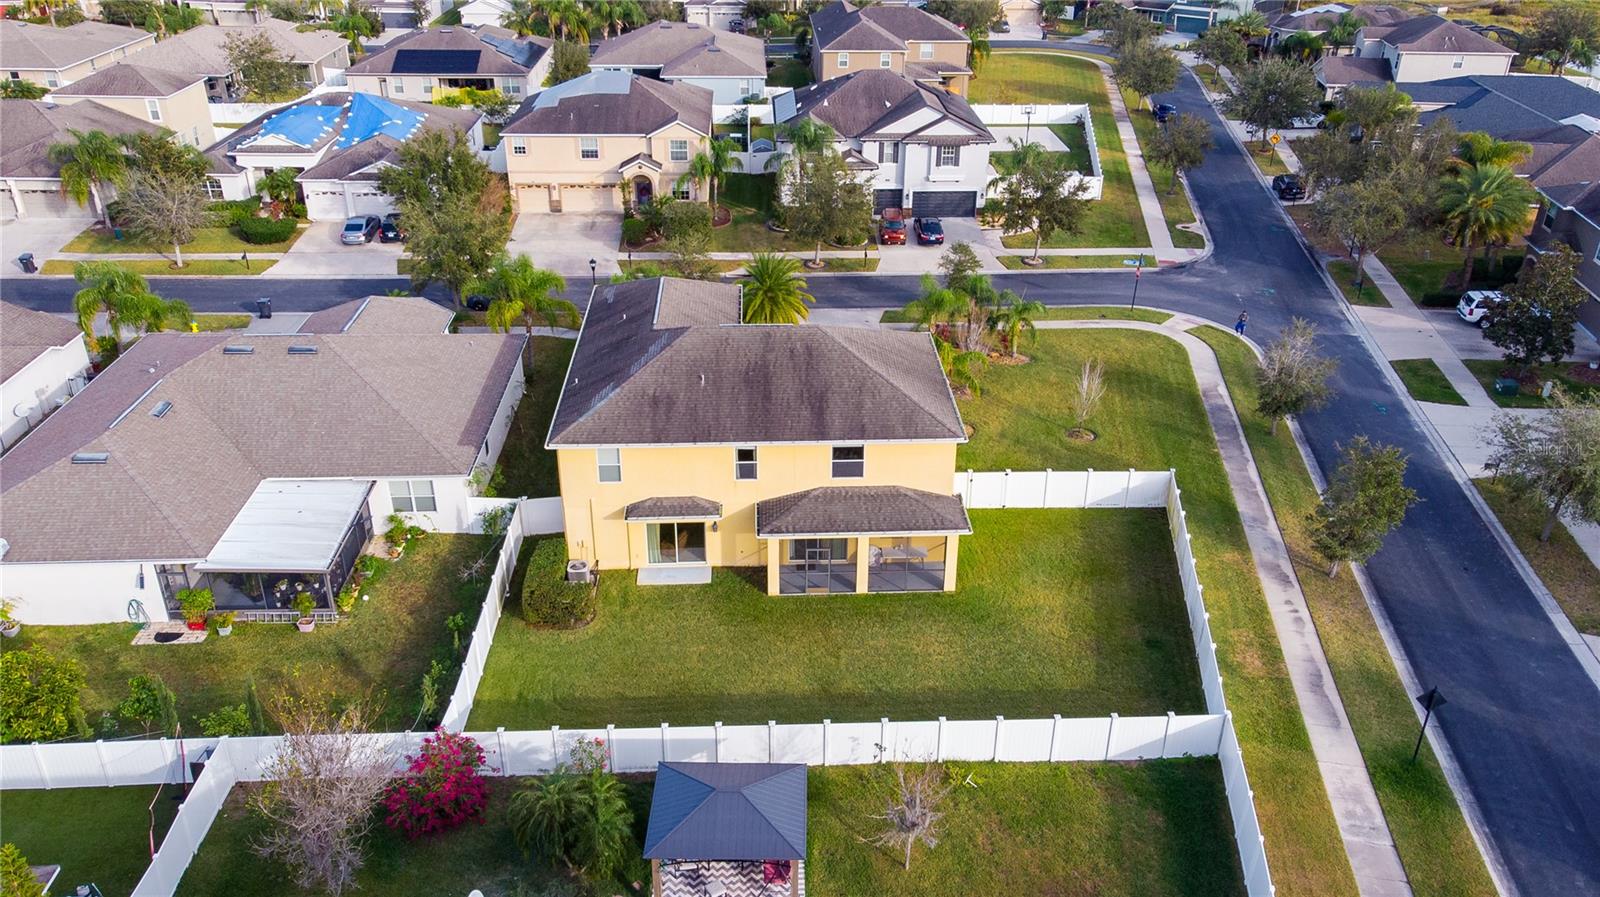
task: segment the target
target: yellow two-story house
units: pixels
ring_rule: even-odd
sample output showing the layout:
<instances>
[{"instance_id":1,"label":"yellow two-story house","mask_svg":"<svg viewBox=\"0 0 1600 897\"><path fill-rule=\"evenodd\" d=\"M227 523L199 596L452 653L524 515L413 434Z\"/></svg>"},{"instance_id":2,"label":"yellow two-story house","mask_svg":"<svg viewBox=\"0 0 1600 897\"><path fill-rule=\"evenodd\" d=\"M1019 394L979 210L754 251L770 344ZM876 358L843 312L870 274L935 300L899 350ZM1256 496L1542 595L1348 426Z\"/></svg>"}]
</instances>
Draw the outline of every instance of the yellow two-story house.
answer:
<instances>
[{"instance_id":1,"label":"yellow two-story house","mask_svg":"<svg viewBox=\"0 0 1600 897\"><path fill-rule=\"evenodd\" d=\"M574 212L613 212L649 202L656 195L671 194L683 199L696 198L696 185L680 182L694 156L707 148L712 130L712 91L686 83L668 83L621 70L595 71L544 90L513 117L501 131L509 181L519 213Z\"/></svg>"},{"instance_id":2,"label":"yellow two-story house","mask_svg":"<svg viewBox=\"0 0 1600 897\"><path fill-rule=\"evenodd\" d=\"M951 494L956 448L967 436L929 334L848 327L742 325L740 286L658 277L601 287L592 294L547 440L557 457L569 555L604 571L636 570L641 584L706 582L714 567L762 568L768 594L954 590L960 539L972 530L960 496Z\"/></svg>"},{"instance_id":3,"label":"yellow two-story house","mask_svg":"<svg viewBox=\"0 0 1600 897\"><path fill-rule=\"evenodd\" d=\"M860 71L875 69L888 70L965 97L973 73L967 62L971 42L966 33L947 20L910 5L876 5L857 8L846 0L837 0L810 16L812 35L812 72L818 83Z\"/></svg>"}]
</instances>

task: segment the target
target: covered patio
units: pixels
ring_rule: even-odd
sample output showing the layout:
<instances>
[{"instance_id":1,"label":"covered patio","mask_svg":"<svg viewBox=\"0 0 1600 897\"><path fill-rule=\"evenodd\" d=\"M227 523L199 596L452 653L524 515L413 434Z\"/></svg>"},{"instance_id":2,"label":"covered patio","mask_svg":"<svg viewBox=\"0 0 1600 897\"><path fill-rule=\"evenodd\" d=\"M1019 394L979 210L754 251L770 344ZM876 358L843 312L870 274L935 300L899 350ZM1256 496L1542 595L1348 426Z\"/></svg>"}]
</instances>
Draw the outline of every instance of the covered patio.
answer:
<instances>
[{"instance_id":1,"label":"covered patio","mask_svg":"<svg viewBox=\"0 0 1600 897\"><path fill-rule=\"evenodd\" d=\"M807 826L807 770L800 764L662 762L658 764L643 854L652 864L652 894L656 897L803 897Z\"/></svg>"},{"instance_id":2,"label":"covered patio","mask_svg":"<svg viewBox=\"0 0 1600 897\"><path fill-rule=\"evenodd\" d=\"M904 487L821 487L757 503L757 537L766 544L768 595L955 590L959 537L972 531L959 495L940 495Z\"/></svg>"}]
</instances>

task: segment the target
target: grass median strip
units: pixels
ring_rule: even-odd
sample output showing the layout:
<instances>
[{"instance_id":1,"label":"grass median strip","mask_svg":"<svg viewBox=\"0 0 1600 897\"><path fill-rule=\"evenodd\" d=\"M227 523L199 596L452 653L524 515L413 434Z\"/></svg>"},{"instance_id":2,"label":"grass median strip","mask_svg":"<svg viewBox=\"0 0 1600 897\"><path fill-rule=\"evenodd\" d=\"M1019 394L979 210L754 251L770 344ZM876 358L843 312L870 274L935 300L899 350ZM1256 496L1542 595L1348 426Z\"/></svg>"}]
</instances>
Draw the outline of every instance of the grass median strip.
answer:
<instances>
[{"instance_id":1,"label":"grass median strip","mask_svg":"<svg viewBox=\"0 0 1600 897\"><path fill-rule=\"evenodd\" d=\"M281 253L287 251L306 231L305 227L298 228L288 240L267 244L252 244L245 241L230 227L202 227L195 230L195 238L181 247L185 253ZM121 239L96 225L85 230L63 247L60 251L70 253L171 253L171 244L152 243L127 234Z\"/></svg>"},{"instance_id":2,"label":"grass median strip","mask_svg":"<svg viewBox=\"0 0 1600 897\"><path fill-rule=\"evenodd\" d=\"M1353 305L1380 307L1392 307L1380 290L1371 282L1370 277L1364 279L1359 290L1355 285L1355 263L1347 260L1333 260L1326 263L1328 272L1340 290L1346 301Z\"/></svg>"},{"instance_id":3,"label":"grass median strip","mask_svg":"<svg viewBox=\"0 0 1600 897\"><path fill-rule=\"evenodd\" d=\"M1204 237L1193 231L1180 228L1179 225L1194 225L1198 221L1190 201L1187 184L1179 179L1175 185L1172 167L1156 161L1149 155L1148 149L1154 145L1160 125L1153 116L1140 108L1138 95L1124 89L1122 96L1140 145L1146 149L1144 157L1148 175L1156 192L1171 239L1176 248L1203 249L1206 244Z\"/></svg>"},{"instance_id":4,"label":"grass median strip","mask_svg":"<svg viewBox=\"0 0 1600 897\"><path fill-rule=\"evenodd\" d=\"M1199 327L1189 331L1210 344L1219 359L1263 483L1294 562L1296 572L1415 897L1492 897L1496 891L1455 799L1430 749L1414 764L1409 761L1418 724L1412 704L1356 582L1349 572L1330 580L1311 547L1304 520L1320 499L1288 427L1273 436L1268 421L1255 411L1257 360L1248 347L1233 335L1213 327ZM1257 780L1248 739L1241 733L1259 802L1264 788ZM1330 890L1295 888L1294 894L1354 893L1354 886ZM1232 700L1238 680L1224 671ZM1267 846L1272 857L1274 832L1267 831ZM1279 894L1290 893L1278 877ZM1278 833L1276 841L1281 845L1289 833Z\"/></svg>"},{"instance_id":5,"label":"grass median strip","mask_svg":"<svg viewBox=\"0 0 1600 897\"><path fill-rule=\"evenodd\" d=\"M1503 483L1486 478L1473 481L1478 490L1575 627L1584 634L1600 634L1600 570L1581 548L1565 525L1557 523L1548 542L1540 542L1538 538L1544 523L1544 509L1535 502L1515 500Z\"/></svg>"},{"instance_id":6,"label":"grass median strip","mask_svg":"<svg viewBox=\"0 0 1600 897\"><path fill-rule=\"evenodd\" d=\"M1411 395L1418 401L1450 405L1467 406L1468 402L1461 396L1435 361L1429 358L1393 360L1391 364Z\"/></svg>"},{"instance_id":7,"label":"grass median strip","mask_svg":"<svg viewBox=\"0 0 1600 897\"><path fill-rule=\"evenodd\" d=\"M202 259L186 260L184 267L176 268L173 263L165 259L112 260L114 264L142 275L151 276L248 276L259 275L277 264L276 259L252 259L247 265L239 259ZM47 275L72 275L78 262L59 259L52 259L45 262L40 273Z\"/></svg>"},{"instance_id":8,"label":"grass median strip","mask_svg":"<svg viewBox=\"0 0 1600 897\"><path fill-rule=\"evenodd\" d=\"M1011 270L1070 269L1123 269L1124 255L1040 255L1043 263L1039 265L1028 265L1023 261L1032 255L1000 255L996 257L1004 268ZM1157 266L1155 256L1144 255L1145 268L1153 268Z\"/></svg>"}]
</instances>

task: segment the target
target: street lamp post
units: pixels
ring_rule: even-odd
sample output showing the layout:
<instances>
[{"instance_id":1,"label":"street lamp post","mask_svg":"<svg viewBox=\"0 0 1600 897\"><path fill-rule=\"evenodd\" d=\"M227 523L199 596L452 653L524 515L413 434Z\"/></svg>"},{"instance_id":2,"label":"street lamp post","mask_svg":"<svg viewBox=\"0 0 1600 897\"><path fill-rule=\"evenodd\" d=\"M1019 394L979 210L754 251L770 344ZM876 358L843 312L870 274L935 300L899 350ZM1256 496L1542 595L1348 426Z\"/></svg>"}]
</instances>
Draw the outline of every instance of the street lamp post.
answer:
<instances>
[{"instance_id":1,"label":"street lamp post","mask_svg":"<svg viewBox=\"0 0 1600 897\"><path fill-rule=\"evenodd\" d=\"M592 288L597 285L597 261L594 257L589 260L589 266L591 270L591 286Z\"/></svg>"}]
</instances>

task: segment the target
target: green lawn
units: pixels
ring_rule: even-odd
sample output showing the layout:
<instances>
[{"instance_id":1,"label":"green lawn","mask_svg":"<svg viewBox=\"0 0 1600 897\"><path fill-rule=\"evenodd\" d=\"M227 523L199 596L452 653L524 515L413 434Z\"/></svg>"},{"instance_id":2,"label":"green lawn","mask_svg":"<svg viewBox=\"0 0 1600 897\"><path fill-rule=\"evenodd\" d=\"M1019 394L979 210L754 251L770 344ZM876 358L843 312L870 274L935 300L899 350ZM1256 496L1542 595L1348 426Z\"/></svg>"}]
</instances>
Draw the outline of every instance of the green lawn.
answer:
<instances>
[{"instance_id":1,"label":"green lawn","mask_svg":"<svg viewBox=\"0 0 1600 897\"><path fill-rule=\"evenodd\" d=\"M193 314L193 321L199 332L214 332L244 329L249 326L253 316L246 314L206 313Z\"/></svg>"},{"instance_id":2,"label":"green lawn","mask_svg":"<svg viewBox=\"0 0 1600 897\"><path fill-rule=\"evenodd\" d=\"M542 497L559 495L559 489L555 453L544 447L559 394L575 344L573 340L550 337L534 337L534 359L532 368L526 372L527 389L515 413L497 466L494 490L496 494L517 497Z\"/></svg>"},{"instance_id":3,"label":"green lawn","mask_svg":"<svg viewBox=\"0 0 1600 897\"><path fill-rule=\"evenodd\" d=\"M1091 60L1065 53L997 51L971 87L971 101L977 103L1088 103L1104 178L1103 198L1092 203L1081 232L1075 236L1054 235L1044 244L1052 248L1119 246L1137 247L1150 245L1131 175L1100 70ZM1010 248L1032 248L1031 235L1019 234L1003 237L1003 243Z\"/></svg>"},{"instance_id":4,"label":"green lawn","mask_svg":"<svg viewBox=\"0 0 1600 897\"><path fill-rule=\"evenodd\" d=\"M96 883L107 896L130 894L150 863L149 833L152 822L152 801L157 844L164 835L177 811L177 785L103 788L66 788L46 790L0 790L0 818L3 822L3 841L16 844L31 865L58 864L63 868L50 893L71 895L78 884Z\"/></svg>"},{"instance_id":5,"label":"green lawn","mask_svg":"<svg viewBox=\"0 0 1600 897\"><path fill-rule=\"evenodd\" d=\"M483 126L483 145L485 149L491 149L498 145L502 126L485 123Z\"/></svg>"},{"instance_id":6,"label":"green lawn","mask_svg":"<svg viewBox=\"0 0 1600 897\"><path fill-rule=\"evenodd\" d=\"M266 244L252 244L245 241L230 227L204 227L198 229L194 240L182 247L186 253L279 253L287 251L306 231L305 227L297 229L291 238L280 243ZM76 253L170 253L172 246L165 244L143 242L124 230L124 239L118 240L110 233L95 225L85 230L62 248L61 252Z\"/></svg>"},{"instance_id":7,"label":"green lawn","mask_svg":"<svg viewBox=\"0 0 1600 897\"><path fill-rule=\"evenodd\" d=\"M1426 402L1464 406L1469 404L1452 385L1444 373L1431 358L1393 360L1391 364L1413 398L1420 402Z\"/></svg>"},{"instance_id":8,"label":"green lawn","mask_svg":"<svg viewBox=\"0 0 1600 897\"><path fill-rule=\"evenodd\" d=\"M0 643L0 650L15 650L36 644L79 661L89 678L82 700L91 729L127 695L130 676L158 674L176 694L180 716L187 732L199 734L198 718L221 707L241 704L252 679L263 701L296 678L352 695L371 690L384 704L380 723L387 731L409 727L416 715L420 681L431 660L450 656L450 636L442 623L451 614L463 612L469 633L475 623L487 585L487 576L466 582L459 575L463 566L491 549L490 540L480 536L430 534L413 543L401 559L387 564L362 590L371 600L358 602L345 622L319 625L313 633L301 633L291 624L239 623L230 637L211 636L197 645L130 645L137 627L129 623L82 626L25 626L21 636ZM447 697L454 686L454 676L441 683L441 694ZM133 734L135 724L124 721L118 734Z\"/></svg>"},{"instance_id":9,"label":"green lawn","mask_svg":"<svg viewBox=\"0 0 1600 897\"><path fill-rule=\"evenodd\" d=\"M1505 527L1520 550L1576 628L1583 633L1600 634L1600 571L1581 548L1563 523L1557 523L1548 542L1541 543L1538 538L1544 523L1545 511L1535 500L1516 500L1501 482L1491 479L1479 479L1474 481L1480 493Z\"/></svg>"},{"instance_id":10,"label":"green lawn","mask_svg":"<svg viewBox=\"0 0 1600 897\"><path fill-rule=\"evenodd\" d=\"M1211 345L1217 354L1262 480L1287 543L1316 628L1416 897L1492 897L1496 892L1452 794L1430 750L1415 764L1409 762L1418 724L1412 705L1357 585L1348 570L1331 581L1321 560L1312 553L1304 521L1319 499L1288 428L1271 435L1269 421L1255 411L1257 363L1249 348L1229 332L1202 326L1191 331ZM1300 809L1284 803L1289 783L1279 778L1279 764L1263 761L1261 728L1245 714L1256 686L1235 674L1236 653L1225 643L1223 673L1244 748L1279 895L1355 894L1354 884L1328 876L1346 877L1339 842L1312 838L1290 821ZM1227 624L1218 625L1217 587L1196 539L1214 631L1226 632ZM1325 808L1316 768L1302 771L1314 792L1300 798ZM1191 482L1185 491L1192 529L1196 521ZM1304 866L1312 862L1324 867L1315 876Z\"/></svg>"},{"instance_id":11,"label":"green lawn","mask_svg":"<svg viewBox=\"0 0 1600 897\"><path fill-rule=\"evenodd\" d=\"M1453 307L1463 291L1446 285L1463 269L1463 256L1459 250L1444 243L1439 233L1432 231L1423 231L1379 251L1378 256L1415 304L1421 307ZM1467 288L1473 290L1498 289L1515 280L1525 249L1520 244L1501 253L1501 260L1492 265L1484 260L1480 250L1473 266L1473 277Z\"/></svg>"},{"instance_id":12,"label":"green lawn","mask_svg":"<svg viewBox=\"0 0 1600 897\"><path fill-rule=\"evenodd\" d=\"M681 272L678 268L670 259L648 260L631 260L626 259L618 261L620 271L627 272L642 269L650 270L659 269L665 271L668 275L681 276ZM720 273L727 273L740 270L746 264L742 261L730 260L719 260L713 259L708 262L714 270Z\"/></svg>"},{"instance_id":13,"label":"green lawn","mask_svg":"<svg viewBox=\"0 0 1600 897\"><path fill-rule=\"evenodd\" d=\"M775 87L801 87L812 83L813 77L809 67L798 59L786 58L775 62L769 68L767 74L767 85Z\"/></svg>"},{"instance_id":14,"label":"green lawn","mask_svg":"<svg viewBox=\"0 0 1600 897\"><path fill-rule=\"evenodd\" d=\"M1127 256L1117 255L1085 255L1081 256L1061 255L1040 255L1044 263L1035 267L1025 264L1024 259L1031 258L1030 253L1025 255L1000 255L996 258L1005 269L1012 270L1064 269L1123 269L1122 260ZM1153 268L1157 264L1154 256L1143 255L1146 268ZM1132 271L1130 267L1129 272L1131 280ZM1130 281L1129 287L1130 293L1132 285Z\"/></svg>"},{"instance_id":15,"label":"green lawn","mask_svg":"<svg viewBox=\"0 0 1600 897\"><path fill-rule=\"evenodd\" d=\"M1353 261L1345 260L1333 260L1326 263L1328 272L1340 290L1347 302L1353 305L1380 307L1390 307L1390 304L1379 289L1372 283L1370 277L1364 277L1359 291L1355 285L1356 268Z\"/></svg>"},{"instance_id":16,"label":"green lawn","mask_svg":"<svg viewBox=\"0 0 1600 897\"><path fill-rule=\"evenodd\" d=\"M1227 94L1231 92L1221 78L1215 66L1205 63L1194 65L1193 71L1209 91L1215 94Z\"/></svg>"},{"instance_id":17,"label":"green lawn","mask_svg":"<svg viewBox=\"0 0 1600 897\"><path fill-rule=\"evenodd\" d=\"M1163 323L1173 317L1169 313L1140 308L1131 309L1121 306L1060 306L1046 308L1045 312L1035 318L1040 321L1055 320L1117 319L1141 321L1158 324ZM882 312L880 323L907 323L911 321L902 309L892 309Z\"/></svg>"},{"instance_id":18,"label":"green lawn","mask_svg":"<svg viewBox=\"0 0 1600 897\"><path fill-rule=\"evenodd\" d=\"M958 452L958 469L1177 469L1229 701L1244 752L1279 895L1349 895L1356 890L1285 666L1244 533L1185 352L1163 335L1131 331L1042 331L1027 351L1035 362L1021 367L992 367L982 374L983 395L962 403L963 418L977 428L974 437ZM1086 424L1101 436L1088 445L1059 438L1070 383L1089 357L1104 360L1108 389L1100 410Z\"/></svg>"},{"instance_id":19,"label":"green lawn","mask_svg":"<svg viewBox=\"0 0 1600 897\"><path fill-rule=\"evenodd\" d=\"M718 201L732 212L731 224L713 229L710 252L805 252L815 248L790 238L788 234L771 230L766 225L772 217L773 196L776 188L776 174L729 174Z\"/></svg>"},{"instance_id":20,"label":"green lawn","mask_svg":"<svg viewBox=\"0 0 1600 897\"><path fill-rule=\"evenodd\" d=\"M253 259L247 264L237 259L204 259L192 260L186 258L184 267L180 269L165 259L114 260L118 266L142 275L153 276L250 276L261 274L276 264L277 259ZM59 259L52 259L45 262L41 268L41 273L47 275L72 275L78 262Z\"/></svg>"},{"instance_id":21,"label":"green lawn","mask_svg":"<svg viewBox=\"0 0 1600 897\"><path fill-rule=\"evenodd\" d=\"M1174 186L1172 168L1145 155L1145 161L1148 173L1158 198L1174 246L1180 248L1203 249L1206 244L1202 234L1179 228L1179 224L1194 224L1198 222L1190 202L1187 186L1180 181ZM1122 93L1125 107L1130 110L1130 118L1141 147L1153 146L1160 125L1148 111L1139 109L1138 95L1124 89Z\"/></svg>"},{"instance_id":22,"label":"green lawn","mask_svg":"<svg viewBox=\"0 0 1600 897\"><path fill-rule=\"evenodd\" d=\"M638 587L631 571L612 571L601 578L598 619L580 631L535 630L510 613L501 621L468 728L680 724L840 721L903 719L1014 717L1204 712L1165 516L1157 510L972 510L974 533L960 542L960 587L953 593L831 595L824 598L769 597L753 584L765 571L718 569L708 586Z\"/></svg>"},{"instance_id":23,"label":"green lawn","mask_svg":"<svg viewBox=\"0 0 1600 897\"><path fill-rule=\"evenodd\" d=\"M1521 377L1520 392L1516 395L1501 395L1493 389L1495 379L1508 375L1505 363L1497 359L1468 359L1463 362L1477 379L1494 402L1504 408L1545 408L1549 403L1540 395L1545 381L1553 381L1572 395L1595 391L1596 387L1570 377L1568 373L1572 362L1538 365Z\"/></svg>"},{"instance_id":24,"label":"green lawn","mask_svg":"<svg viewBox=\"0 0 1600 897\"><path fill-rule=\"evenodd\" d=\"M881 821L871 819L896 792L892 769L884 765L810 769L807 890L818 895L874 895L878 897L966 897L970 895L1133 895L1144 897L1228 897L1244 893L1220 771L1215 759L1190 759L1131 764L944 764L948 780L960 783L942 805L945 814L936 848L916 847L909 872L888 850L863 842L880 832Z\"/></svg>"},{"instance_id":25,"label":"green lawn","mask_svg":"<svg viewBox=\"0 0 1600 897\"><path fill-rule=\"evenodd\" d=\"M1085 129L1081 124L1062 125L1056 124L1048 126L1049 131L1057 136L1067 148L1068 163L1073 170L1086 174L1093 172ZM995 164L997 168L1015 154L1015 150L1004 149L991 152L991 161L1001 160ZM1010 144L1000 144L1006 146Z\"/></svg>"},{"instance_id":26,"label":"green lawn","mask_svg":"<svg viewBox=\"0 0 1600 897\"><path fill-rule=\"evenodd\" d=\"M1269 149L1263 153L1261 141L1249 140L1245 144L1248 156L1263 176L1269 179L1279 174L1289 173L1289 168L1270 143L1265 144Z\"/></svg>"}]
</instances>

